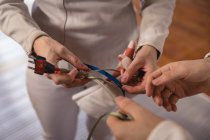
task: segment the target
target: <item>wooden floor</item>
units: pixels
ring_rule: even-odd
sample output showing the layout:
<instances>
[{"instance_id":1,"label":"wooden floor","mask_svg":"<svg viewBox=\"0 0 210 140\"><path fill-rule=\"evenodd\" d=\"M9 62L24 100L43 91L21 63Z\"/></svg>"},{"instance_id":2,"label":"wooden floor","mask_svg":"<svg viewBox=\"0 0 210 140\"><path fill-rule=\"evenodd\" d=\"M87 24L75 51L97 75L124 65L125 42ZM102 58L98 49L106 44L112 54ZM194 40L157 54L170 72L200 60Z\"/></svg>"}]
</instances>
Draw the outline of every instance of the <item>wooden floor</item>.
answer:
<instances>
[{"instance_id":1,"label":"wooden floor","mask_svg":"<svg viewBox=\"0 0 210 140\"><path fill-rule=\"evenodd\" d=\"M177 0L176 3L176 7L174 13L173 21L171 26L170 27L170 33L166 41L163 53L159 61L159 65L162 66L168 63L176 61L203 58L209 51L210 53L210 0ZM138 0L134 0L135 4L138 5ZM206 94L210 95L210 91ZM138 7L137 10L138 12Z\"/></svg>"},{"instance_id":2,"label":"wooden floor","mask_svg":"<svg viewBox=\"0 0 210 140\"><path fill-rule=\"evenodd\" d=\"M161 65L174 61L190 59L196 59L203 58L206 53L210 52L210 1L208 0L177 0L174 16L172 24L170 28L170 32L169 36L166 41L163 55L160 60L159 63Z\"/></svg>"}]
</instances>

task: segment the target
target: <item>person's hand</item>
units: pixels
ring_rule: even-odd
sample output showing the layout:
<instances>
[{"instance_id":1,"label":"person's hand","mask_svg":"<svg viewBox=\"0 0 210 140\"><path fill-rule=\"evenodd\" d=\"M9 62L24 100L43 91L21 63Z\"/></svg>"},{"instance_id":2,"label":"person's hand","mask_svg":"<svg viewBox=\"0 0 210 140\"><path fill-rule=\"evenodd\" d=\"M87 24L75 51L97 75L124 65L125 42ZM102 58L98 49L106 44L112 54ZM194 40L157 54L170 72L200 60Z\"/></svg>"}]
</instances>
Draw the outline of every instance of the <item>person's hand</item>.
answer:
<instances>
[{"instance_id":1,"label":"person's hand","mask_svg":"<svg viewBox=\"0 0 210 140\"><path fill-rule=\"evenodd\" d=\"M120 96L116 98L116 102L121 112L125 114L131 115L133 118L133 120L128 121L124 121L117 118L113 116L109 116L107 120L107 123L113 134L116 138L118 140L143 140L147 139L148 136L155 126L159 124L162 120L161 118L155 115L141 106L136 103L130 99Z\"/></svg>"},{"instance_id":2,"label":"person's hand","mask_svg":"<svg viewBox=\"0 0 210 140\"><path fill-rule=\"evenodd\" d=\"M138 51L134 59L131 63L126 69L124 73L122 75L121 81L124 85L125 84L122 88L128 92L131 93L143 93L145 90L145 85L147 77L147 76L157 68L157 51L154 47L145 45ZM129 82L132 82L132 78L140 71L146 72L145 73L142 80L141 78L137 83L130 85L129 86Z\"/></svg>"},{"instance_id":3,"label":"person's hand","mask_svg":"<svg viewBox=\"0 0 210 140\"><path fill-rule=\"evenodd\" d=\"M70 51L61 44L53 39L49 37L45 36L41 36L34 41L33 47L34 51L37 55L45 57L48 62L56 66L57 66L57 64L60 60L64 60L68 62L74 66L75 68L72 69L69 73L63 74L53 74L47 75L48 78L53 80L55 84L60 84L65 86L66 87L73 87L82 85L86 83L87 83L88 80L87 79L83 79L77 78L78 70L76 69L87 71L89 70L88 67L83 64L81 60Z\"/></svg>"},{"instance_id":4,"label":"person's hand","mask_svg":"<svg viewBox=\"0 0 210 140\"><path fill-rule=\"evenodd\" d=\"M164 105L167 111L172 111L170 110L176 111L176 104L178 100L179 99L197 94L202 92L206 92L210 86L210 60L208 59L200 59L198 60L194 60L182 61L171 63L168 64L162 67L155 71L148 77L146 85L146 94L149 96L153 96L154 102L160 106Z\"/></svg>"}]
</instances>

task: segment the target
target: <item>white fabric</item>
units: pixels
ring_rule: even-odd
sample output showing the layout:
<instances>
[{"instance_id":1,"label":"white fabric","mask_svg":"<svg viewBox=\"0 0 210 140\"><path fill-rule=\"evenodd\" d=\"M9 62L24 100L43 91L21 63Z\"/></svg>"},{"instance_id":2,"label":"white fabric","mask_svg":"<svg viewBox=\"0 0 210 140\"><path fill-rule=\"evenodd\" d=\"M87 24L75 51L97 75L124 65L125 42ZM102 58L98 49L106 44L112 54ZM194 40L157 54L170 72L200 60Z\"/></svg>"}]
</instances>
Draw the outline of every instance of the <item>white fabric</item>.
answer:
<instances>
[{"instance_id":1,"label":"white fabric","mask_svg":"<svg viewBox=\"0 0 210 140\"><path fill-rule=\"evenodd\" d=\"M205 56L205 58L210 57L210 53L207 53Z\"/></svg>"},{"instance_id":2,"label":"white fabric","mask_svg":"<svg viewBox=\"0 0 210 140\"><path fill-rule=\"evenodd\" d=\"M95 85L74 95L72 98L76 102L79 107L89 115L93 117L98 118L105 113L111 112L115 107L115 103L114 98L119 95L120 91L119 89L111 84L105 83L107 84L101 83L105 86L97 85Z\"/></svg>"},{"instance_id":3,"label":"white fabric","mask_svg":"<svg viewBox=\"0 0 210 140\"><path fill-rule=\"evenodd\" d=\"M186 130L176 123L172 121L166 120L162 122L155 127L152 131L148 137L148 140L191 140L193 139L191 135Z\"/></svg>"},{"instance_id":4,"label":"white fabric","mask_svg":"<svg viewBox=\"0 0 210 140\"><path fill-rule=\"evenodd\" d=\"M94 3L86 0L73 1L67 0L63 1L51 0L36 0L37 7L34 7L33 20L30 16L27 8L23 0L0 0L0 20L1 22L0 27L3 32L8 35L21 44L28 54L31 52L33 41L39 36L48 34L55 39L64 44L68 47L68 38L66 38L66 42L64 42L64 33L63 29L65 20L65 13L64 4L67 10L67 16L66 35L72 37L71 40L75 46L82 46L85 44L89 46L96 45L99 47L98 43L108 43L118 39L118 45L126 41L128 45L128 42L136 37L136 24L134 11L130 0L126 1L118 0L109 0L105 4L103 0L94 1ZM175 0L144 0L144 3L142 7L142 20L139 33L140 35L139 42L139 46L147 44L152 45L162 53L163 44L168 34L168 27L171 22L171 19L175 3ZM88 32L92 34L84 34ZM108 47L108 44L104 46Z\"/></svg>"}]
</instances>

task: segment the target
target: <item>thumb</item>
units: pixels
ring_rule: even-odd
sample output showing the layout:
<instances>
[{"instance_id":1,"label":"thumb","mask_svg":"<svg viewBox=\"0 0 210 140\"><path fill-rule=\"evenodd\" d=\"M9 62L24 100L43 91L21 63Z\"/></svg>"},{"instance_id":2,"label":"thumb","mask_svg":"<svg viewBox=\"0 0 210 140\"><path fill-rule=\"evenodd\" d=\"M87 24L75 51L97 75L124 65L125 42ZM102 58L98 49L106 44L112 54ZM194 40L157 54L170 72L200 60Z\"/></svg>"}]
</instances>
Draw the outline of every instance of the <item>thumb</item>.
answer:
<instances>
[{"instance_id":1,"label":"thumb","mask_svg":"<svg viewBox=\"0 0 210 140\"><path fill-rule=\"evenodd\" d=\"M140 60L134 59L130 65L128 67L122 76L121 81L123 83L127 83L138 70L143 66L139 61Z\"/></svg>"},{"instance_id":2,"label":"thumb","mask_svg":"<svg viewBox=\"0 0 210 140\"><path fill-rule=\"evenodd\" d=\"M64 47L62 47L61 50L56 50L58 55L63 59L65 60L71 64L75 67L82 70L89 70L87 66L75 55L70 51Z\"/></svg>"},{"instance_id":3,"label":"thumb","mask_svg":"<svg viewBox=\"0 0 210 140\"><path fill-rule=\"evenodd\" d=\"M117 96L115 100L117 105L119 108L121 112L122 110L122 113L128 114L132 116L134 119L140 115L140 113L139 113L142 108L142 107L130 99L125 97L119 96L118 98Z\"/></svg>"},{"instance_id":4,"label":"thumb","mask_svg":"<svg viewBox=\"0 0 210 140\"><path fill-rule=\"evenodd\" d=\"M173 66L174 65L168 64L170 65L166 65L160 68L159 69L152 73L152 77L153 77L152 83L156 86L162 85L172 81L175 80L182 78L182 74L177 67L175 72Z\"/></svg>"}]
</instances>

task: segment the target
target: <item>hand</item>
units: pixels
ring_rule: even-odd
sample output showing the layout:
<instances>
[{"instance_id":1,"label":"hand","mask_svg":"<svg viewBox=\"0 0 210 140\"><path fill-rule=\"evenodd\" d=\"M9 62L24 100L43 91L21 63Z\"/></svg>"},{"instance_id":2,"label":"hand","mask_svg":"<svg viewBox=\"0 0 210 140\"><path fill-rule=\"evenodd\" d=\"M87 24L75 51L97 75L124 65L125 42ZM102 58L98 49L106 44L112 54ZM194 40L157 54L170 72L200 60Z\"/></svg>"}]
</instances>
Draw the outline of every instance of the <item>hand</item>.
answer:
<instances>
[{"instance_id":1,"label":"hand","mask_svg":"<svg viewBox=\"0 0 210 140\"><path fill-rule=\"evenodd\" d=\"M181 61L178 62L170 63L160 68L154 72L148 77L146 85L146 94L149 96L153 96L154 99L156 103L157 104L161 106L162 104L167 110L168 111L172 111L170 110L176 111L176 107L175 105L178 100L179 99L197 94L208 90L210 85L210 60L208 59L201 59L197 60Z\"/></svg>"},{"instance_id":2,"label":"hand","mask_svg":"<svg viewBox=\"0 0 210 140\"><path fill-rule=\"evenodd\" d=\"M157 51L154 47L146 45L142 47L141 50L138 51L134 59L131 63L127 68L123 74L121 80L122 83L126 84L122 88L128 92L131 93L140 93L145 91L145 85L147 77L147 76L157 68L157 63L156 65L157 59ZM132 81L132 77L140 70L145 72L143 79L135 84L131 86L132 85L128 85L129 82Z\"/></svg>"},{"instance_id":3,"label":"hand","mask_svg":"<svg viewBox=\"0 0 210 140\"><path fill-rule=\"evenodd\" d=\"M162 119L150 112L141 106L137 104L133 101L127 98L120 96L116 98L116 102L120 110L120 112L131 115L134 119L135 120L127 121L119 120L118 118L111 116L108 117L107 122L107 123L113 134L116 138L118 140L143 140L147 139L147 138L150 133L154 128L157 125L162 121Z\"/></svg>"},{"instance_id":4,"label":"hand","mask_svg":"<svg viewBox=\"0 0 210 140\"><path fill-rule=\"evenodd\" d=\"M83 64L80 59L76 56L70 51L62 45L56 41L49 37L45 36L41 36L34 41L33 47L34 51L37 55L45 57L48 62L56 66L59 61L63 59L64 60L65 60L74 66L75 68L68 73L66 74L51 74L47 76L48 78L53 80L55 83L56 84L61 84L65 86L66 87L70 87L79 86L85 84L87 81L87 79L83 79L76 78L78 71L77 69L81 70L85 70L85 71L89 70L88 67Z\"/></svg>"}]
</instances>

